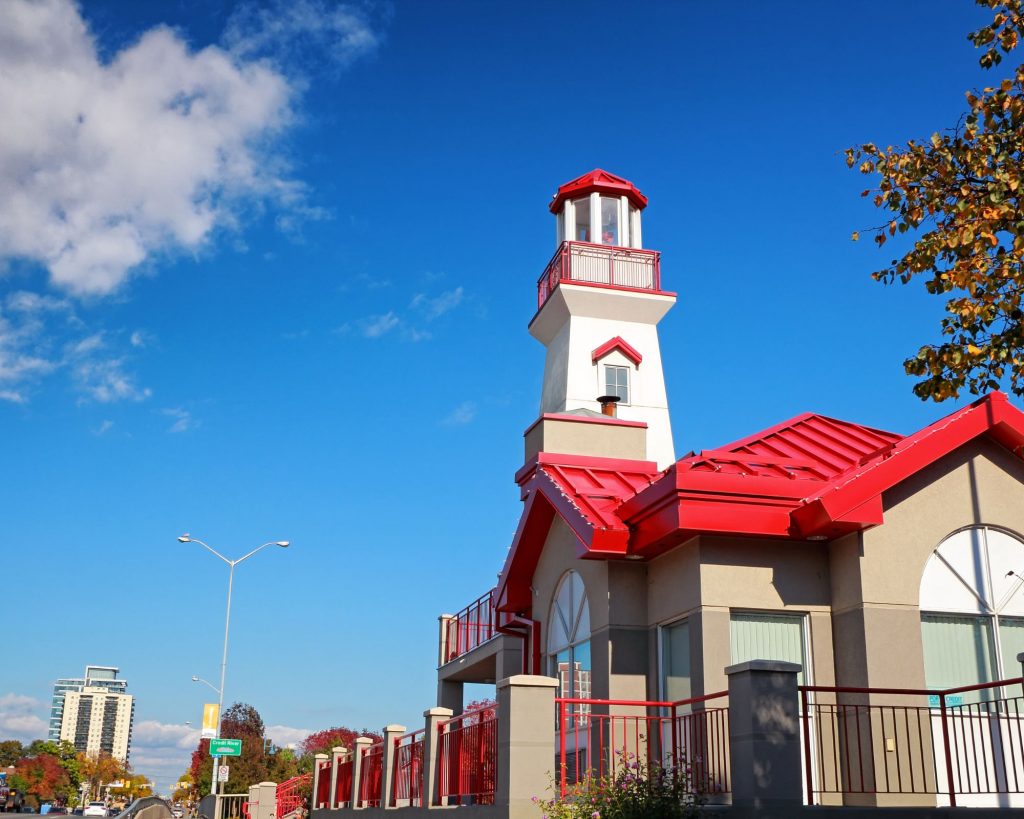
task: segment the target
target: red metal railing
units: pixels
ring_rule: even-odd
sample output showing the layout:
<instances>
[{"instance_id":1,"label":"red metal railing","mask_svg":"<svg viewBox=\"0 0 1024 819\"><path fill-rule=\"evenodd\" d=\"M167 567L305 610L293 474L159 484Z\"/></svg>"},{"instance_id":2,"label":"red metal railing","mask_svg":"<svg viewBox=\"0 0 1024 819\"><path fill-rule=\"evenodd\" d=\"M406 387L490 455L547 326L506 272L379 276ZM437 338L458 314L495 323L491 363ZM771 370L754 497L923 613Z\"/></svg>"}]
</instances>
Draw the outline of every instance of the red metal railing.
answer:
<instances>
[{"instance_id":1,"label":"red metal railing","mask_svg":"<svg viewBox=\"0 0 1024 819\"><path fill-rule=\"evenodd\" d=\"M468 801L477 804L493 804L494 798L497 758L497 706L491 706L464 713L438 725L438 805L458 804Z\"/></svg>"},{"instance_id":2,"label":"red metal railing","mask_svg":"<svg viewBox=\"0 0 1024 819\"><path fill-rule=\"evenodd\" d=\"M1024 684L1024 677L944 690L800 686L807 804L812 804L824 794L931 794L948 797L951 806L956 806L958 795L1024 794L1024 695L1005 696L998 689ZM811 694L822 695L831 702L812 701Z\"/></svg>"},{"instance_id":3,"label":"red metal railing","mask_svg":"<svg viewBox=\"0 0 1024 819\"><path fill-rule=\"evenodd\" d=\"M316 792L314 796L314 803L317 808L334 807L327 805L330 799L331 771L332 764L330 760L317 763L317 775L316 779L317 783Z\"/></svg>"},{"instance_id":4,"label":"red metal railing","mask_svg":"<svg viewBox=\"0 0 1024 819\"><path fill-rule=\"evenodd\" d=\"M365 749L362 753L360 770L359 799L361 807L381 807L383 764L383 740Z\"/></svg>"},{"instance_id":5,"label":"red metal railing","mask_svg":"<svg viewBox=\"0 0 1024 819\"><path fill-rule=\"evenodd\" d=\"M495 634L495 612L493 604L493 589L480 597L448 621L445 631L445 644L442 650L442 663L449 662L493 638Z\"/></svg>"},{"instance_id":6,"label":"red metal railing","mask_svg":"<svg viewBox=\"0 0 1024 819\"><path fill-rule=\"evenodd\" d=\"M590 777L614 777L633 760L656 764L687 776L691 792L708 795L730 793L729 768L729 717L725 702L708 707L704 703L727 698L728 691L677 701L642 701L566 698L556 698L558 755L556 761L561 796L566 796L571 786Z\"/></svg>"},{"instance_id":7,"label":"red metal railing","mask_svg":"<svg viewBox=\"0 0 1024 819\"><path fill-rule=\"evenodd\" d=\"M331 808L349 806L351 801L353 778L354 761L351 755L348 759L339 763L337 770L335 789L335 804L330 806Z\"/></svg>"},{"instance_id":8,"label":"red metal railing","mask_svg":"<svg viewBox=\"0 0 1024 819\"><path fill-rule=\"evenodd\" d=\"M310 784L312 775L307 773L289 779L279 784L276 789L276 813L277 819L282 819L289 814L302 807L305 800L305 788Z\"/></svg>"},{"instance_id":9,"label":"red metal railing","mask_svg":"<svg viewBox=\"0 0 1024 819\"><path fill-rule=\"evenodd\" d=\"M656 251L572 241L562 243L556 251L538 281L538 309L542 306L560 282L565 281L638 290L660 291L660 253Z\"/></svg>"},{"instance_id":10,"label":"red metal railing","mask_svg":"<svg viewBox=\"0 0 1024 819\"><path fill-rule=\"evenodd\" d=\"M395 739L394 774L391 801L391 806L396 807L401 802L413 806L422 806L423 780L424 728Z\"/></svg>"}]
</instances>

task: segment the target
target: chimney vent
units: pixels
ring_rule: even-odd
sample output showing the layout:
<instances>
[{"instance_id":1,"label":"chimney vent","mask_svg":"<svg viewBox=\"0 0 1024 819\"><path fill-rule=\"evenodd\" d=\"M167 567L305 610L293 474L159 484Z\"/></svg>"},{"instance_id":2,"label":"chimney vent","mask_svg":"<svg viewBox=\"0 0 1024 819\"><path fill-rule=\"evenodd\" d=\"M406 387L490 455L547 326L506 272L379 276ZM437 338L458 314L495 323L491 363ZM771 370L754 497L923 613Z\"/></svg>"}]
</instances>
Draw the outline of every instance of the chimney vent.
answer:
<instances>
[{"instance_id":1,"label":"chimney vent","mask_svg":"<svg viewBox=\"0 0 1024 819\"><path fill-rule=\"evenodd\" d=\"M597 397L597 401L601 404L601 411L606 416L613 417L613 418L617 416L617 405L620 400L620 397L615 395L606 395Z\"/></svg>"}]
</instances>

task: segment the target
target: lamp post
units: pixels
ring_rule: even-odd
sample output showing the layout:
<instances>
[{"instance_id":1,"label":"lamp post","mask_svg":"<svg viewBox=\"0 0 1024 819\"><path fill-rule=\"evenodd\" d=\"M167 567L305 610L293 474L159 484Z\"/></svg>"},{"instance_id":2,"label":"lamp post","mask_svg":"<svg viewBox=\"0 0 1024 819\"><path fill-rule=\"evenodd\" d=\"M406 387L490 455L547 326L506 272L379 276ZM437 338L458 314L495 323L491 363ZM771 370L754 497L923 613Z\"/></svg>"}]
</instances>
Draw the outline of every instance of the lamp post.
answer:
<instances>
[{"instance_id":1,"label":"lamp post","mask_svg":"<svg viewBox=\"0 0 1024 819\"><path fill-rule=\"evenodd\" d=\"M203 682L216 691L218 696L217 737L219 738L221 731L227 658L228 654L228 643L233 583L233 575L235 567L268 546L277 546L285 549L290 545L289 541L271 541L263 544L237 559L232 560L222 555L204 542L185 533L177 538L180 543L195 543L203 547L229 566L229 576L223 650L219 688L200 678L193 676L193 681ZM213 775L211 785L211 795L217 795L217 769L219 757L213 755Z\"/></svg>"}]
</instances>

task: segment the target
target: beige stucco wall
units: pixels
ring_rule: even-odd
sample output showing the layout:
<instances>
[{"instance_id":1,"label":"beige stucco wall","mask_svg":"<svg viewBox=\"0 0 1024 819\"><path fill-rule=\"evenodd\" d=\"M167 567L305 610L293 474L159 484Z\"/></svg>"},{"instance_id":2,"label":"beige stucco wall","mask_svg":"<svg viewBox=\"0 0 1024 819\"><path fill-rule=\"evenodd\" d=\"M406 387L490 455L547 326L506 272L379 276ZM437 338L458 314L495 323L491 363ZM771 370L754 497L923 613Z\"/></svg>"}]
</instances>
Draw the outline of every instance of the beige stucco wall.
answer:
<instances>
[{"instance_id":1,"label":"beige stucco wall","mask_svg":"<svg viewBox=\"0 0 1024 819\"><path fill-rule=\"evenodd\" d=\"M524 435L524 455L527 462L540 452L645 460L647 456L647 427L629 426L588 418L584 420L569 418L565 419L541 419L528 429Z\"/></svg>"},{"instance_id":2,"label":"beige stucco wall","mask_svg":"<svg viewBox=\"0 0 1024 819\"><path fill-rule=\"evenodd\" d=\"M838 675L842 685L888 687L924 687L924 670L918 602L923 568L940 542L958 529L981 524L1002 527L1018 533L1024 532L1024 463L989 439L979 439L962 447L883 495L885 524L831 544L833 610L836 635Z\"/></svg>"}]
</instances>

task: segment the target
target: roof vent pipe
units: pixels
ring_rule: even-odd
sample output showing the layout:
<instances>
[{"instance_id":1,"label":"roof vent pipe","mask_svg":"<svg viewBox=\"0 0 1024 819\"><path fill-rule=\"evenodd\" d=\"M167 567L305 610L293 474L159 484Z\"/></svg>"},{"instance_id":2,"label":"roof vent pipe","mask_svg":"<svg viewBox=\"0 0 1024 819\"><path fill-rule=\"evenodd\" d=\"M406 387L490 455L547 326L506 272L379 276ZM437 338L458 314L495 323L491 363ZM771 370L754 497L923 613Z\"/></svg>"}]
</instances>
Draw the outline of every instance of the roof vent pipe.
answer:
<instances>
[{"instance_id":1,"label":"roof vent pipe","mask_svg":"<svg viewBox=\"0 0 1024 819\"><path fill-rule=\"evenodd\" d=\"M617 416L617 405L620 400L620 397L615 395L605 395L597 398L597 400L601 405L601 410L604 415L613 418Z\"/></svg>"}]
</instances>

